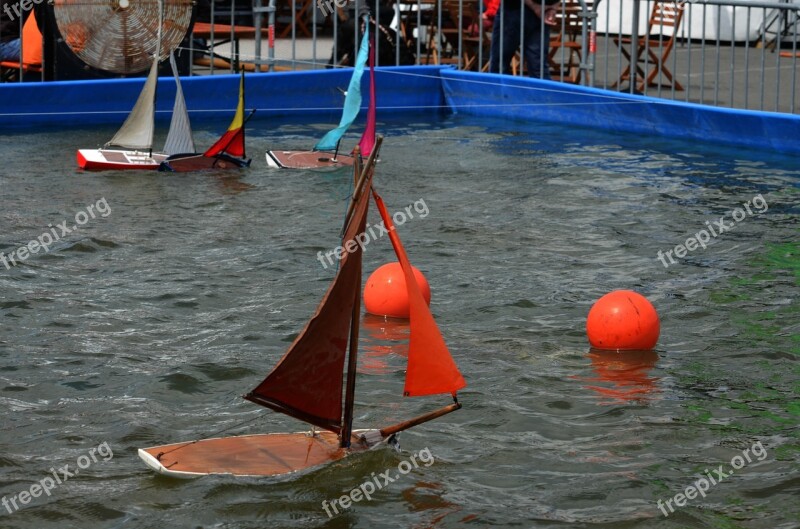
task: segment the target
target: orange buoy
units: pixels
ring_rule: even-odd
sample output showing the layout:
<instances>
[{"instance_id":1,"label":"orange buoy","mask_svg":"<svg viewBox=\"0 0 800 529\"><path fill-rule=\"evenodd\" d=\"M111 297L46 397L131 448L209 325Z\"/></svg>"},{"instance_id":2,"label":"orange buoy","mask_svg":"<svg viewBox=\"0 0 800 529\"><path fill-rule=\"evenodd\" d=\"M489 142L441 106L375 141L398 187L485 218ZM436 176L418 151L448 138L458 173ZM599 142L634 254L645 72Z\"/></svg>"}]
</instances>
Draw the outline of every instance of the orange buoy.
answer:
<instances>
[{"instance_id":1,"label":"orange buoy","mask_svg":"<svg viewBox=\"0 0 800 529\"><path fill-rule=\"evenodd\" d=\"M383 265L377 269L369 276L364 289L363 298L366 311L374 315L398 318L409 318L409 302L405 278L401 266L398 262ZM422 294L427 304L430 304L431 294L429 284L423 275L417 268L412 266L413 272Z\"/></svg>"},{"instance_id":2,"label":"orange buoy","mask_svg":"<svg viewBox=\"0 0 800 529\"><path fill-rule=\"evenodd\" d=\"M633 291L627 290L618 290L607 294L600 298L592 307L588 315L586 325L587 336L592 347L607 350L649 350L655 347L660 333L660 324L658 315L652 304L643 296Z\"/></svg>"}]
</instances>

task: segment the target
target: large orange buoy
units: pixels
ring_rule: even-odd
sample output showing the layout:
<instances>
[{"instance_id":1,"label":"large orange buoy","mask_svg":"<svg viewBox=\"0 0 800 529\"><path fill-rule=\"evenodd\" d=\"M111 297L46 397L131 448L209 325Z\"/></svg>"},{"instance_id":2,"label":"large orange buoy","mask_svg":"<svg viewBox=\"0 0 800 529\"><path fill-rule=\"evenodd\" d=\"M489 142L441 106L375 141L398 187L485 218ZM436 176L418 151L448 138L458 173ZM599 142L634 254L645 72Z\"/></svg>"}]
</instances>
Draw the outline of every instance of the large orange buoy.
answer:
<instances>
[{"instance_id":1,"label":"large orange buoy","mask_svg":"<svg viewBox=\"0 0 800 529\"><path fill-rule=\"evenodd\" d=\"M409 302L405 278L401 266L398 262L383 265L374 271L369 277L365 285L363 297L366 311L374 315L399 318L409 318ZM427 304L430 304L431 294L429 284L423 275L417 268L412 266L413 272L422 294Z\"/></svg>"},{"instance_id":2,"label":"large orange buoy","mask_svg":"<svg viewBox=\"0 0 800 529\"><path fill-rule=\"evenodd\" d=\"M589 312L586 324L587 337L593 348L608 350L649 350L655 347L660 333L660 324L658 315L652 304L643 296L633 291L627 290L618 290L607 294L600 298L593 306Z\"/></svg>"}]
</instances>

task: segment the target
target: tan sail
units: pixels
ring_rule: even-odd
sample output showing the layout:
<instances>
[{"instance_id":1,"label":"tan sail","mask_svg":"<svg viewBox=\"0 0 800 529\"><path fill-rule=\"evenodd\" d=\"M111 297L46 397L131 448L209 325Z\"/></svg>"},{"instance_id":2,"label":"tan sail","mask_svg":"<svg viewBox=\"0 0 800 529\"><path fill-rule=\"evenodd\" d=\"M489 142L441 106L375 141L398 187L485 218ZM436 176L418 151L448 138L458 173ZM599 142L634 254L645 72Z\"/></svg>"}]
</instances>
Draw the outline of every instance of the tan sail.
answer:
<instances>
[{"instance_id":1,"label":"tan sail","mask_svg":"<svg viewBox=\"0 0 800 529\"><path fill-rule=\"evenodd\" d=\"M152 65L144 87L133 109L119 130L105 146L117 146L130 149L147 150L152 148L154 129L155 101L158 71L158 59L155 58Z\"/></svg>"}]
</instances>

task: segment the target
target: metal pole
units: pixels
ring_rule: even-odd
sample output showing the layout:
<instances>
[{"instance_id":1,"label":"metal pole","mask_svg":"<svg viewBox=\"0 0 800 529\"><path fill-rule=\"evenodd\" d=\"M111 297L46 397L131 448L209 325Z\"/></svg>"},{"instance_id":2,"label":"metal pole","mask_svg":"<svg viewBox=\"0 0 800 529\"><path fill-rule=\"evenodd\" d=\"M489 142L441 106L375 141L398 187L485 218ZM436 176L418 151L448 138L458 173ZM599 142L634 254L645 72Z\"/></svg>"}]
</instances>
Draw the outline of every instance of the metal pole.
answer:
<instances>
[{"instance_id":1,"label":"metal pole","mask_svg":"<svg viewBox=\"0 0 800 529\"><path fill-rule=\"evenodd\" d=\"M24 46L23 32L24 32L23 22L24 16L19 16L19 30L20 48L20 52L18 60L19 61L19 65L18 82L22 83L23 81L24 67L23 62L24 50L23 46Z\"/></svg>"},{"instance_id":2,"label":"metal pole","mask_svg":"<svg viewBox=\"0 0 800 529\"><path fill-rule=\"evenodd\" d=\"M270 0L268 10L268 52L268 71L273 73L274 69L275 50L274 46L275 32L275 14L276 8L275 6L276 0Z\"/></svg>"},{"instance_id":3,"label":"metal pole","mask_svg":"<svg viewBox=\"0 0 800 529\"><path fill-rule=\"evenodd\" d=\"M255 64L259 73L261 70L261 65L265 63L262 59L262 44L263 34L262 30L264 13L268 13L268 46L269 50L268 71L273 71L272 59L274 58L274 28L275 0L271 0L268 7L263 6L263 0L255 0L255 5L253 9L254 16L255 36Z\"/></svg>"},{"instance_id":4,"label":"metal pole","mask_svg":"<svg viewBox=\"0 0 800 529\"><path fill-rule=\"evenodd\" d=\"M215 55L214 44L215 22L215 2L212 0L210 7L210 32L209 41L210 63L210 75L214 75L214 69Z\"/></svg>"},{"instance_id":5,"label":"metal pole","mask_svg":"<svg viewBox=\"0 0 800 529\"><path fill-rule=\"evenodd\" d=\"M231 51L230 72L232 73L239 68L239 54L238 41L235 37L235 14L234 12L235 0L231 0L230 13L230 27L231 25L230 34Z\"/></svg>"},{"instance_id":6,"label":"metal pole","mask_svg":"<svg viewBox=\"0 0 800 529\"><path fill-rule=\"evenodd\" d=\"M261 72L261 42L262 36L261 32L262 22L262 0L255 0L255 5L253 11L253 20L255 28L255 46L254 53L255 55L254 60L256 72Z\"/></svg>"},{"instance_id":7,"label":"metal pole","mask_svg":"<svg viewBox=\"0 0 800 529\"><path fill-rule=\"evenodd\" d=\"M585 86L590 86L594 77L595 59L597 44L597 38L595 24L597 17L597 10L600 2L593 4L591 10L588 9L584 0L580 0L581 9L580 16L583 20L582 25L582 38L581 57L584 58L579 66L581 73L582 84Z\"/></svg>"},{"instance_id":8,"label":"metal pole","mask_svg":"<svg viewBox=\"0 0 800 529\"><path fill-rule=\"evenodd\" d=\"M639 30L640 0L633 0L632 38L631 45L631 66L629 84L630 82L629 91L632 94L636 93L635 92L638 64Z\"/></svg>"}]
</instances>

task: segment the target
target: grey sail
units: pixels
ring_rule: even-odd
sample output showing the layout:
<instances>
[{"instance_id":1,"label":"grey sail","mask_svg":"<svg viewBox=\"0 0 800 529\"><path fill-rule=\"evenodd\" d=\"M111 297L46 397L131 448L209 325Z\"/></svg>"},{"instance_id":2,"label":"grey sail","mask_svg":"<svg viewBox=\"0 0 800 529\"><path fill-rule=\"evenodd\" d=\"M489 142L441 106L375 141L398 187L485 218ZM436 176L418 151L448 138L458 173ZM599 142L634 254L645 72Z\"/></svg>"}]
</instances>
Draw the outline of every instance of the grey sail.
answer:
<instances>
[{"instance_id":1,"label":"grey sail","mask_svg":"<svg viewBox=\"0 0 800 529\"><path fill-rule=\"evenodd\" d=\"M193 140L191 126L185 101L173 53L170 53L170 63L176 83L176 93L170 127L163 151L169 155L184 153L194 153L196 152Z\"/></svg>"}]
</instances>

